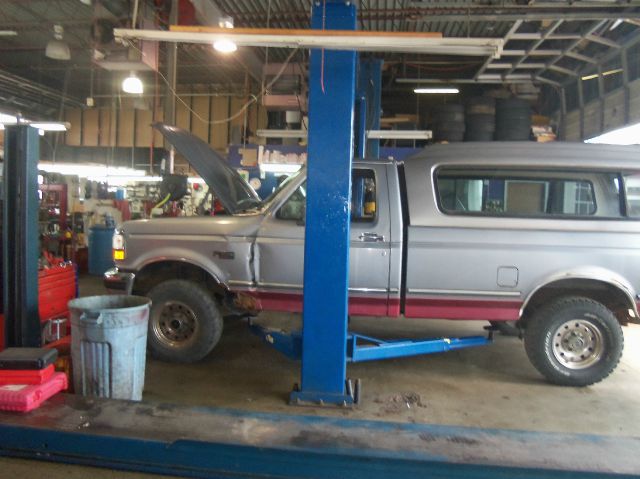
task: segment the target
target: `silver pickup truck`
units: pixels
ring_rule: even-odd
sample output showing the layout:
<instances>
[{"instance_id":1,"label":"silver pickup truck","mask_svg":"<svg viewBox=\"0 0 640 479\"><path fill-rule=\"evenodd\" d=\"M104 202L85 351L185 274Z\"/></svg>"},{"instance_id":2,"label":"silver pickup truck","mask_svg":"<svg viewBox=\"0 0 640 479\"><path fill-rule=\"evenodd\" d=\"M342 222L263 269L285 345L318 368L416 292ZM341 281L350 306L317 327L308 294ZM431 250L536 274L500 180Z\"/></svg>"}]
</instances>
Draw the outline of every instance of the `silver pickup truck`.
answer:
<instances>
[{"instance_id":1,"label":"silver pickup truck","mask_svg":"<svg viewBox=\"0 0 640 479\"><path fill-rule=\"evenodd\" d=\"M521 332L530 362L552 383L582 387L604 379L617 367L624 345L621 325L638 321L640 269L640 152L639 148L561 143L550 144L493 142L432 145L403 163L379 160L354 162L352 176L349 311L353 315L488 321L514 323ZM213 349L223 332L223 311L252 316L263 310L298 312L302 310L303 260L306 173L304 169L288 178L262 202L248 184L202 141L177 128L159 124L154 126L189 160L224 206L225 215L141 220L124 223L114 237L115 268L104 275L107 289L146 295L153 299L149 330L149 349L157 358L186 362L199 361Z\"/></svg>"}]
</instances>

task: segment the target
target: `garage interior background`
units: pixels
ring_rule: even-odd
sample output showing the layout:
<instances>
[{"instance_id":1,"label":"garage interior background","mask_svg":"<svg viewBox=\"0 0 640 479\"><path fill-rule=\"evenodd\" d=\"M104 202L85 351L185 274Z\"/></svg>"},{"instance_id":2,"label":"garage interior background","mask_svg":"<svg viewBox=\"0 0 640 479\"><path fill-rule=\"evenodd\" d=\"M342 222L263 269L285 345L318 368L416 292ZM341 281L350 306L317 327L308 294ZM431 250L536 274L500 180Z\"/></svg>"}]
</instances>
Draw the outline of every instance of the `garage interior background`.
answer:
<instances>
[{"instance_id":1,"label":"garage interior background","mask_svg":"<svg viewBox=\"0 0 640 479\"><path fill-rule=\"evenodd\" d=\"M271 89L264 96L258 96L284 65L291 50L244 47L228 55L217 52L208 45L164 44L149 50L153 61L141 60L138 50L115 43L109 34L111 27L130 27L135 4L141 27L162 29L170 24L219 26L221 19L231 19L234 27L309 28L312 2L300 0L196 0L175 2L180 11L178 22L170 20L171 1L4 0L0 14L0 113L29 120L65 122L66 132L45 132L41 139L42 161L117 166L141 170L148 176L158 175L167 156L162 138L148 125L175 116L175 124L193 132L245 170L256 166L249 145L275 145L283 154L292 153L299 162L306 149L306 139L294 136L306 128L308 51L299 49ZM497 97L516 95L530 103L544 134L572 141L585 140L624 125L640 122L640 1L521 2L517 1L364 1L357 2L359 30L422 32L441 32L444 37L502 38L505 42L501 58L363 53L360 58L382 60L381 128L392 131L432 129L441 105L461 103L481 94ZM269 402L257 397L260 387L244 383L222 394L211 383L228 381L223 371L211 371L208 362L186 374L197 385L193 397L207 397L225 406L234 406L241 395L252 408L259 409ZM447 374L446 358L437 363L429 379L446 382L448 393L438 392L422 414L442 419L444 409L464 410L464 403L453 397L458 386ZM515 417L522 409L546 409L562 415L556 400L541 405L527 401L531 385L509 392L521 405L505 406L499 392L483 391ZM259 386L272 390L288 390L292 373L284 361L268 366L269 379L252 378ZM589 398L597 408L614 410L612 422L626 435L634 432L625 425L623 395L614 400L598 393ZM221 357L240 367L261 362L259 357L237 358L238 343L227 343ZM68 60L48 58L44 50L57 35L68 47ZM424 140L387 140L382 155L399 157L398 147L422 146ZM122 81L133 72L143 81L144 93L135 95L122 92ZM495 427L487 418L492 408L482 403L465 420ZM418 87L459 87L460 94L418 95L412 90ZM395 398L391 405L373 402L377 414L398 419L405 411L396 410ZM176 377L185 374L177 367L150 363L151 377L159 378L169 371ZM151 380L148 393L152 400L170 400L159 379ZM602 425L588 422L577 428L568 417L555 426L583 433ZM582 403L573 407L592 422L592 408ZM572 391L553 393L567 403L576 400ZM187 164L177 158L176 172L192 175ZM611 382L613 388L626 389L624 374ZM97 204L94 217L116 213ZM381 367L381 384L395 372ZM70 187L68 207L75 214L74 195ZM170 66L172 57L177 58L174 83ZM502 364L509 374L519 374L513 366ZM501 418L499 427L510 427L513 423ZM497 354L486 361L500 362ZM536 428L534 418L525 426ZM174 102L173 87L180 99Z\"/></svg>"}]
</instances>

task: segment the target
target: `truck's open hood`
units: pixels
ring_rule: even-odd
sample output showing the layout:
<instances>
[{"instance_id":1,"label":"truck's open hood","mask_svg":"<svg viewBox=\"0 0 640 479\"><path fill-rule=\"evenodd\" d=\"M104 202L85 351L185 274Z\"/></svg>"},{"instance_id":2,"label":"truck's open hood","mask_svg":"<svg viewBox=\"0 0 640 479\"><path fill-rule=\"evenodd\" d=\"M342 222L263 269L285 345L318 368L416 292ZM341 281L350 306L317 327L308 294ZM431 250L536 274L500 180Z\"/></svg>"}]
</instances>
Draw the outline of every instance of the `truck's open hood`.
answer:
<instances>
[{"instance_id":1,"label":"truck's open hood","mask_svg":"<svg viewBox=\"0 0 640 479\"><path fill-rule=\"evenodd\" d=\"M258 205L262 202L251 186L217 153L205 142L183 129L161 123L155 123L151 125L162 134L189 163L208 185L211 189L216 198L218 198L228 213L234 214Z\"/></svg>"}]
</instances>

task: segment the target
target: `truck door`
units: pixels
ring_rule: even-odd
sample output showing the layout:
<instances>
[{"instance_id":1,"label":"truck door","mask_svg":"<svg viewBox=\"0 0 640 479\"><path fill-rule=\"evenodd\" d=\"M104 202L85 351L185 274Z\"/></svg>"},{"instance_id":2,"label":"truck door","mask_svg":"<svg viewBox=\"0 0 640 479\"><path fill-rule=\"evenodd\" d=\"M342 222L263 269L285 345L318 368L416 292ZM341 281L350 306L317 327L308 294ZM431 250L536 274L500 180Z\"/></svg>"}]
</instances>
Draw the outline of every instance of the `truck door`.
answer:
<instances>
[{"instance_id":1,"label":"truck door","mask_svg":"<svg viewBox=\"0 0 640 479\"><path fill-rule=\"evenodd\" d=\"M386 315L389 290L390 241L390 227L386 169L382 165L358 165L354 167L352 179L350 274L350 314ZM302 300L304 249L304 223L306 192L305 183L302 183L280 207L270 213L261 226L256 242L256 259L258 263L256 284L263 308L268 309L290 311L302 311Z\"/></svg>"}]
</instances>

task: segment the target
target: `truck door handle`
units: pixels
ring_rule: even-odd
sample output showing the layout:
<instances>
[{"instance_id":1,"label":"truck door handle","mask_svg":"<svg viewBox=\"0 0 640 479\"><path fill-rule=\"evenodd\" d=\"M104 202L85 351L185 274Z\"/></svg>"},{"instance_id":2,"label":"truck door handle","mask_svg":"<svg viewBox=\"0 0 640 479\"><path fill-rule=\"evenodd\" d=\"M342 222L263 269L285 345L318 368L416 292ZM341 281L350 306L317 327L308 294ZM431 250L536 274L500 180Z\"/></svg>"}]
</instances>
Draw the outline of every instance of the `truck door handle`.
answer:
<instances>
[{"instance_id":1,"label":"truck door handle","mask_svg":"<svg viewBox=\"0 0 640 479\"><path fill-rule=\"evenodd\" d=\"M359 235L359 239L364 242L383 242L384 240L384 236L371 232L365 232Z\"/></svg>"}]
</instances>

